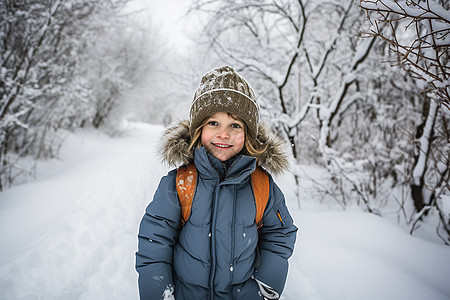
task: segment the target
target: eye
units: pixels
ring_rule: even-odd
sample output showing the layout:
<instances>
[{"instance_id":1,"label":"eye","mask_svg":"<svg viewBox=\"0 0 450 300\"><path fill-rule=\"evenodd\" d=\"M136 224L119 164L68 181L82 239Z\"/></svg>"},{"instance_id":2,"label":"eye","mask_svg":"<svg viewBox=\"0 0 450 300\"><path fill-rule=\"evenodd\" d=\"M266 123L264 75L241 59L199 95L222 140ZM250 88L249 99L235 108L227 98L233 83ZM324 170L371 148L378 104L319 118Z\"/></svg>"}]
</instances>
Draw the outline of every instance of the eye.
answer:
<instances>
[{"instance_id":1,"label":"eye","mask_svg":"<svg viewBox=\"0 0 450 300\"><path fill-rule=\"evenodd\" d=\"M209 120L208 125L213 126L218 126L218 122L216 121L210 121Z\"/></svg>"},{"instance_id":2,"label":"eye","mask_svg":"<svg viewBox=\"0 0 450 300\"><path fill-rule=\"evenodd\" d=\"M242 126L240 124L236 123L232 123L231 126L232 128L237 129L242 128Z\"/></svg>"}]
</instances>

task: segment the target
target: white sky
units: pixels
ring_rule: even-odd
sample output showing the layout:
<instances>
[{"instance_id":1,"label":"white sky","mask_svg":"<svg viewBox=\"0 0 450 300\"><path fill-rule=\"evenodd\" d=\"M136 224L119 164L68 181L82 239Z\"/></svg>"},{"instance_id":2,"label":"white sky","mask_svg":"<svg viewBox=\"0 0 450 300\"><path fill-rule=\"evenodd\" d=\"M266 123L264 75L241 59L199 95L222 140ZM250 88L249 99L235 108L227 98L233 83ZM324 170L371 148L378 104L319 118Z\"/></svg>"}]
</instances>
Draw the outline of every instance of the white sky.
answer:
<instances>
[{"instance_id":1,"label":"white sky","mask_svg":"<svg viewBox=\"0 0 450 300\"><path fill-rule=\"evenodd\" d=\"M189 29L193 30L192 19L188 23L188 19L184 17L188 9L191 2L190 0L134 0L132 3L132 8L138 10L142 10L142 14L144 18L148 15L151 19L153 24L160 33L166 37L171 46L184 46L190 43L186 33Z\"/></svg>"}]
</instances>

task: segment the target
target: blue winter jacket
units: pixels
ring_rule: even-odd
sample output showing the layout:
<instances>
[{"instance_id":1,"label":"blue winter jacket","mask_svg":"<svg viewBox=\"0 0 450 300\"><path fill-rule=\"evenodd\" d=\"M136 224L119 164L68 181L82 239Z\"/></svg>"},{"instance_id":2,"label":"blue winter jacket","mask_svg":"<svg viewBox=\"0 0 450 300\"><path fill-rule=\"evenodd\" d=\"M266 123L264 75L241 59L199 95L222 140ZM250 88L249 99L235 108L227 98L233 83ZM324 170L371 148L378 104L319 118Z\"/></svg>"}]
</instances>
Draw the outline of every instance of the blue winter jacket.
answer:
<instances>
[{"instance_id":1,"label":"blue winter jacket","mask_svg":"<svg viewBox=\"0 0 450 300\"><path fill-rule=\"evenodd\" d=\"M253 278L260 280L274 289L281 295L285 284L288 268L288 259L292 253L296 237L296 228L286 206L283 194L270 176L270 194L263 218L263 227L258 232L255 220L256 209L250 176L256 167L255 158L239 154L226 173L223 164L211 155L203 147L195 151L194 161L198 171L197 187L191 208L191 214L185 225L180 229L181 210L176 189L176 170L172 170L161 181L152 201L149 205L141 222L138 237L139 241L136 256L136 268L139 274L139 291L141 299L161 299L163 292L169 287L174 287L175 300L190 299L262 299L257 283ZM255 269L255 261L260 262Z\"/></svg>"}]
</instances>

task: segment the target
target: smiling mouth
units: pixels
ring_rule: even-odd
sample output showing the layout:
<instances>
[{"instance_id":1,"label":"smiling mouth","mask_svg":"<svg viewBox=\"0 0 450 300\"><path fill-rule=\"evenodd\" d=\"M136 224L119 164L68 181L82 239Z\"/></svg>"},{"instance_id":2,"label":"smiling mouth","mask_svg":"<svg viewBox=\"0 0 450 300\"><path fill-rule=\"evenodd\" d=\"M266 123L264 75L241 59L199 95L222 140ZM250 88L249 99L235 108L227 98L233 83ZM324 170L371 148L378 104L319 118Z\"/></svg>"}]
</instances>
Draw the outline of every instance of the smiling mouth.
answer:
<instances>
[{"instance_id":1,"label":"smiling mouth","mask_svg":"<svg viewBox=\"0 0 450 300\"><path fill-rule=\"evenodd\" d=\"M232 146L233 145L224 144L220 144L212 143L212 145L213 145L220 148L231 148Z\"/></svg>"}]
</instances>

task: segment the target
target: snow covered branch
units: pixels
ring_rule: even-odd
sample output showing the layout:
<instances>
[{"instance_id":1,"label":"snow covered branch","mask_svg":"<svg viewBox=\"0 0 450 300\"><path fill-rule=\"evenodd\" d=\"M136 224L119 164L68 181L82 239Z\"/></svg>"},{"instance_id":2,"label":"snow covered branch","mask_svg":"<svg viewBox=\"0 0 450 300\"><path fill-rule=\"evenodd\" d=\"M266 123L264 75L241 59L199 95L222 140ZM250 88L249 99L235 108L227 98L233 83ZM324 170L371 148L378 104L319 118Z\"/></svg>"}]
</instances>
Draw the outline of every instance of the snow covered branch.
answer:
<instances>
[{"instance_id":1,"label":"snow covered branch","mask_svg":"<svg viewBox=\"0 0 450 300\"><path fill-rule=\"evenodd\" d=\"M136 74L148 66L137 54L150 53L145 40L140 38L139 43L130 43L130 36L135 36L136 29L132 34L126 33L128 40L118 34L126 29L118 30L109 36L104 32L123 26L125 22L118 12L130 0L99 1L84 0L26 1L5 0L0 2L0 159L0 191L13 183L18 169L22 172L26 167L19 167L18 161L27 156L32 160L53 157L57 154L65 132L89 122L95 125L101 123L117 104L118 95L131 81L135 82L144 73ZM138 47L137 53L131 49L136 44L143 45ZM99 95L107 100L97 102Z\"/></svg>"},{"instance_id":2,"label":"snow covered branch","mask_svg":"<svg viewBox=\"0 0 450 300\"><path fill-rule=\"evenodd\" d=\"M368 19L372 26L369 35L380 37L390 45L390 49L398 55L398 60L392 63L399 65L412 74L414 78L426 82L427 86L426 90L450 110L450 64L449 59L450 37L450 14L448 7L444 9L444 4L435 0L420 1L416 0L360 0L360 5L367 13Z\"/></svg>"}]
</instances>

